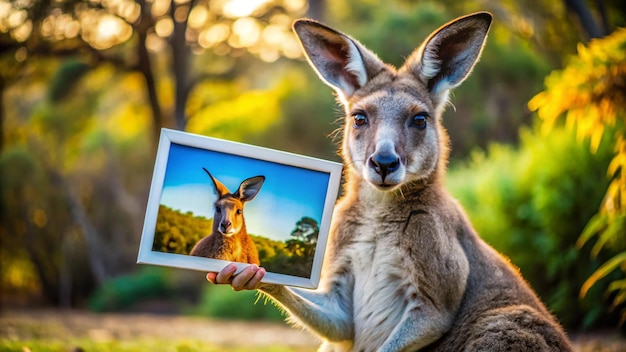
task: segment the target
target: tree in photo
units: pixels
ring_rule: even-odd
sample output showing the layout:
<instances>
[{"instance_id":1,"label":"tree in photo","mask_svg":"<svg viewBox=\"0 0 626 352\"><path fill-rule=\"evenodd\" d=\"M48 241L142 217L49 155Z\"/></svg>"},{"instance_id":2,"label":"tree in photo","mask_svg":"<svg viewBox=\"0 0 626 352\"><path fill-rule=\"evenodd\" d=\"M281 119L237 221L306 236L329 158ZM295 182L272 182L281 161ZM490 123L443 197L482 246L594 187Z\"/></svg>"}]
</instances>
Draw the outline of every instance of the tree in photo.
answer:
<instances>
[{"instance_id":1,"label":"tree in photo","mask_svg":"<svg viewBox=\"0 0 626 352\"><path fill-rule=\"evenodd\" d=\"M289 268L290 274L303 277L309 277L312 266L319 233L319 227L317 221L309 217L305 216L295 223L295 227L291 234L292 239L286 241L287 250L292 254L289 260Z\"/></svg>"}]
</instances>

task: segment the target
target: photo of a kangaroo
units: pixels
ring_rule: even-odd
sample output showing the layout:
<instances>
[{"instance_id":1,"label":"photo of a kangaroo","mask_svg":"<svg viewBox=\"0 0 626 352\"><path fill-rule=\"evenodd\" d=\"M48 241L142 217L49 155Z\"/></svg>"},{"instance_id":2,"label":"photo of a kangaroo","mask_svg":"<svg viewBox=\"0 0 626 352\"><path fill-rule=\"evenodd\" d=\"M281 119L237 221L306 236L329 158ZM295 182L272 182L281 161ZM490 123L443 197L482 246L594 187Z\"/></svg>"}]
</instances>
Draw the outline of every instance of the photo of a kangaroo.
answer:
<instances>
[{"instance_id":1,"label":"photo of a kangaroo","mask_svg":"<svg viewBox=\"0 0 626 352\"><path fill-rule=\"evenodd\" d=\"M245 203L254 199L260 190L265 180L265 176L255 176L242 181L236 192L232 193L204 167L203 169L212 181L218 198L214 204L214 213L212 233L198 241L191 251L189 255L237 262L255 264L260 264L257 248L247 232L243 211Z\"/></svg>"},{"instance_id":2,"label":"photo of a kangaroo","mask_svg":"<svg viewBox=\"0 0 626 352\"><path fill-rule=\"evenodd\" d=\"M324 257L333 206L337 197L341 176L342 164L260 147L172 130L163 130L152 187L138 262L179 267L197 270L222 269L226 262L236 263L239 267L262 265L269 274L268 281L309 288L317 286Z\"/></svg>"}]
</instances>

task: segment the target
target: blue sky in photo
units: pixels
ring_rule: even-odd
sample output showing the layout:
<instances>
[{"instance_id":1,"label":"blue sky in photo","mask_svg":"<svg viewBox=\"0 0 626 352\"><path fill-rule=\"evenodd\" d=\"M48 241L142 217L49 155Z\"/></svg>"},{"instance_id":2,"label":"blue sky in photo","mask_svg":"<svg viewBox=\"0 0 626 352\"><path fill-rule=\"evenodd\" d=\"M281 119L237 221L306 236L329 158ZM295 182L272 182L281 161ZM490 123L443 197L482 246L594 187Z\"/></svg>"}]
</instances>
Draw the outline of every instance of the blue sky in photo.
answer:
<instances>
[{"instance_id":1,"label":"blue sky in photo","mask_svg":"<svg viewBox=\"0 0 626 352\"><path fill-rule=\"evenodd\" d=\"M189 211L207 218L213 218L213 204L217 198L212 181L202 168L204 167L233 193L237 190L242 180L262 174L266 179L261 189L253 200L245 204L244 213L247 229L249 233L280 241L284 241L290 238L290 234L298 220L305 216L311 217L320 223L329 179L329 174L312 170L229 154L196 148L173 143L170 147L160 203L184 213Z\"/></svg>"}]
</instances>

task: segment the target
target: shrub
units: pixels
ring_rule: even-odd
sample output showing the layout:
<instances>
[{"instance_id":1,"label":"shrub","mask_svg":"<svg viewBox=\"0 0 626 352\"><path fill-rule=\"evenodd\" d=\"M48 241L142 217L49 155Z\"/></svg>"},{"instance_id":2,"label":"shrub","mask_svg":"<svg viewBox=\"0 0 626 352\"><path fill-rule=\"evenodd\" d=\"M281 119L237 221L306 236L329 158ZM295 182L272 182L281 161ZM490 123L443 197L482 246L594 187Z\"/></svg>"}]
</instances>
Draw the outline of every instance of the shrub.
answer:
<instances>
[{"instance_id":1,"label":"shrub","mask_svg":"<svg viewBox=\"0 0 626 352\"><path fill-rule=\"evenodd\" d=\"M490 147L487 153L475 152L467 163L452 167L447 180L451 191L463 205L479 235L498 250L509 256L513 264L519 266L522 273L549 307L567 327L586 327L615 323L616 315L600 316L608 311L607 302L602 298L608 282L604 282L593 288L583 300L579 300L579 291L585 280L611 253L604 253L596 258L591 258L587 246L579 250L576 246L576 241L590 218L596 213L608 184L604 173L611 158L610 140L601 144L596 154L592 154L588 147L577 142L574 133L560 129L554 129L550 135L543 137L534 131L522 130L519 150L509 146L495 145Z\"/></svg>"},{"instance_id":2,"label":"shrub","mask_svg":"<svg viewBox=\"0 0 626 352\"><path fill-rule=\"evenodd\" d=\"M163 312L179 312L198 302L201 289L207 284L204 278L205 274L195 271L156 266L138 266L135 272L115 277L108 280L94 291L87 302L90 309L98 312L109 311L123 311L136 310L141 311L145 310Z\"/></svg>"},{"instance_id":3,"label":"shrub","mask_svg":"<svg viewBox=\"0 0 626 352\"><path fill-rule=\"evenodd\" d=\"M568 128L576 130L577 136L588 138L592 152L596 150L607 129L614 135L614 156L607 169L607 176L611 179L602 206L579 238L579 248L584 245L593 237L597 237L591 254L595 257L604 246L613 251L623 251L612 258L590 276L581 289L581 296L585 296L590 288L602 278L615 271L621 272L610 285L607 296L612 297L612 309L621 309L622 323L626 322L626 243L624 234L626 233L626 91L623 86L626 79L626 28L620 28L605 38L592 40L587 46L579 43L577 56L570 57L568 64L563 70L553 72L545 80L546 89L536 95L528 104L531 109L536 111L542 122L542 131L549 132L556 123L565 120Z\"/></svg>"},{"instance_id":4,"label":"shrub","mask_svg":"<svg viewBox=\"0 0 626 352\"><path fill-rule=\"evenodd\" d=\"M130 307L139 301L164 295L169 291L168 284L168 280L165 271L157 267L142 267L142 269L132 274L119 276L109 280L95 291L89 300L89 308L97 312L122 310Z\"/></svg>"},{"instance_id":5,"label":"shrub","mask_svg":"<svg viewBox=\"0 0 626 352\"><path fill-rule=\"evenodd\" d=\"M259 297L257 291L245 291L235 292L228 286L207 285L203 290L200 304L194 309L193 313L198 315L229 319L281 321L285 319L279 309L263 297Z\"/></svg>"}]
</instances>

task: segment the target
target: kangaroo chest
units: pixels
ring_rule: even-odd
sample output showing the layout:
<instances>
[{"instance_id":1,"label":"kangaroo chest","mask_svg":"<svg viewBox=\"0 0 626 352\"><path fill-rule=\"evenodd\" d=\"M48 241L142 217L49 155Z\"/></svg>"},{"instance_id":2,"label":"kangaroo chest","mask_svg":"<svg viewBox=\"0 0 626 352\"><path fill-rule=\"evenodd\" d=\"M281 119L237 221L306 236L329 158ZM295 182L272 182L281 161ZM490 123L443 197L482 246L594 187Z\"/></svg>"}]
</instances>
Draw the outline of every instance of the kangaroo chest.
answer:
<instances>
[{"instance_id":1,"label":"kangaroo chest","mask_svg":"<svg viewBox=\"0 0 626 352\"><path fill-rule=\"evenodd\" d=\"M405 311L420 304L416 293L419 289L419 279L414 274L409 253L412 249L406 246L411 244L405 237L414 235L404 233L405 224L382 221L371 218L363 221L353 228L354 239L346 249L346 253L352 264L354 278L353 297L353 316L355 328L354 350L368 350L381 345L401 320Z\"/></svg>"},{"instance_id":2,"label":"kangaroo chest","mask_svg":"<svg viewBox=\"0 0 626 352\"><path fill-rule=\"evenodd\" d=\"M242 261L241 258L243 250L243 247L240 241L239 241L234 238L221 238L220 240L215 242L216 251L219 253L219 259L234 261Z\"/></svg>"}]
</instances>

